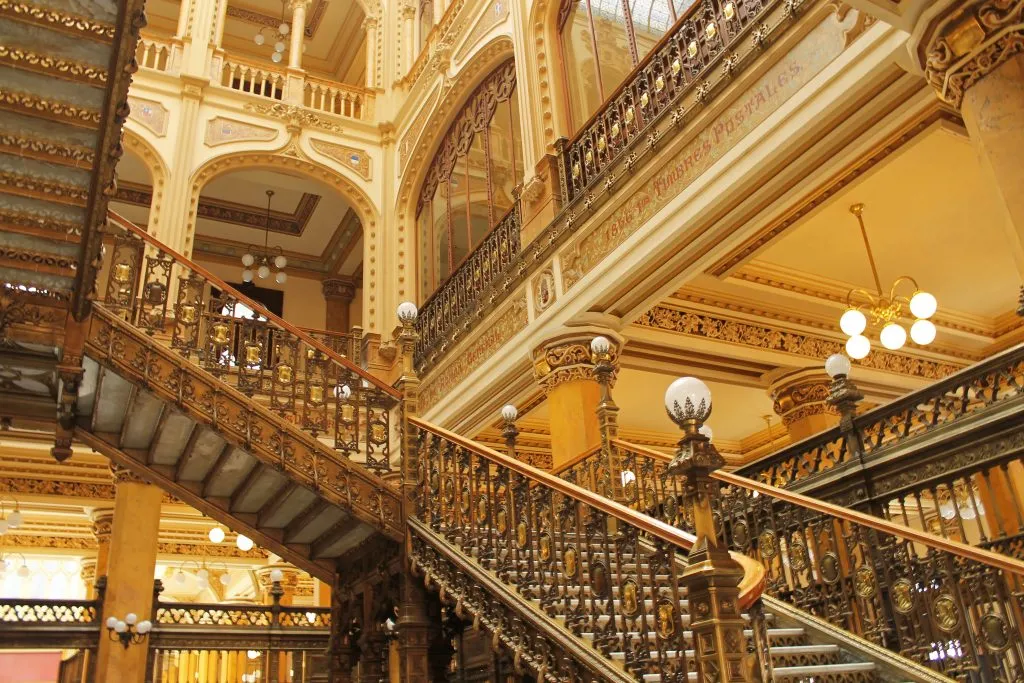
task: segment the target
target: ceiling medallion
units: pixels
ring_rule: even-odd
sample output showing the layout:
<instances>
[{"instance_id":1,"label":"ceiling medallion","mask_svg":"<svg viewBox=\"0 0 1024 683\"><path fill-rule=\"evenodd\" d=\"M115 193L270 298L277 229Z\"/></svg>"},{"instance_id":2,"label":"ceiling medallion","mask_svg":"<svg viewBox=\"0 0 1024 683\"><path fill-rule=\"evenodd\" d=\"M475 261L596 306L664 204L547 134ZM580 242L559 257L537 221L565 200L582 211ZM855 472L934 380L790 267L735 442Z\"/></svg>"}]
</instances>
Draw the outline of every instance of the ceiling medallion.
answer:
<instances>
[{"instance_id":1,"label":"ceiling medallion","mask_svg":"<svg viewBox=\"0 0 1024 683\"><path fill-rule=\"evenodd\" d=\"M937 303L934 296L921 290L913 277L902 275L893 281L888 294L884 293L862 216L864 205L859 203L850 206L850 212L857 218L875 283L876 293L859 288L850 289L847 299L847 309L840 318L839 327L849 338L846 343L846 352L853 359L864 359L870 351L871 343L864 333L868 326L868 315L873 326L880 327L879 340L884 347L890 350L897 350L905 344L907 339L907 329L900 323L912 316L914 320L909 329L910 338L918 345L929 345L936 337L936 328L930 319L936 311ZM909 297L897 291L904 285L913 286L913 291Z\"/></svg>"}]
</instances>

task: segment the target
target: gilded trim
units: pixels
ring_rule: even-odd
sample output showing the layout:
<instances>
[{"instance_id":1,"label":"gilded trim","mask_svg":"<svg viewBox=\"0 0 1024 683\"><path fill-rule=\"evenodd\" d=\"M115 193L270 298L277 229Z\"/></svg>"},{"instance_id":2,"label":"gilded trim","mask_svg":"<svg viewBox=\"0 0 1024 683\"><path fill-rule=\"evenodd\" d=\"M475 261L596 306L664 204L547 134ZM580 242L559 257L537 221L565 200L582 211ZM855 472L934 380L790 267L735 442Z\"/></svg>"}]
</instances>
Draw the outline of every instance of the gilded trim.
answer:
<instances>
[{"instance_id":1,"label":"gilded trim","mask_svg":"<svg viewBox=\"0 0 1024 683\"><path fill-rule=\"evenodd\" d=\"M83 187L7 173L0 173L0 186L7 192L14 195L39 199L52 202L82 207L86 207L88 200L88 192Z\"/></svg>"},{"instance_id":2,"label":"gilded trim","mask_svg":"<svg viewBox=\"0 0 1024 683\"><path fill-rule=\"evenodd\" d=\"M0 0L0 15L13 20L37 25L51 30L55 30L81 37L106 42L113 40L116 31L115 26L76 15L59 12L45 7L7 0Z\"/></svg>"},{"instance_id":3,"label":"gilded trim","mask_svg":"<svg viewBox=\"0 0 1024 683\"><path fill-rule=\"evenodd\" d=\"M100 124L102 115L99 111L80 107L62 102L44 99L34 94L25 93L8 90L0 90L0 108L30 116L44 118L55 121L92 129L97 128Z\"/></svg>"},{"instance_id":4,"label":"gilded trim","mask_svg":"<svg viewBox=\"0 0 1024 683\"><path fill-rule=\"evenodd\" d=\"M30 158L55 164L84 169L91 169L95 156L94 150L85 146L66 144L58 144L45 140L22 137L14 134L0 133L0 152L6 153L16 156Z\"/></svg>"},{"instance_id":5,"label":"gilded trim","mask_svg":"<svg viewBox=\"0 0 1024 683\"><path fill-rule=\"evenodd\" d=\"M105 85L107 81L107 73L105 69L90 65L39 54L35 52L18 48L0 45L0 65L6 65L17 69L50 76L64 80L100 87Z\"/></svg>"}]
</instances>

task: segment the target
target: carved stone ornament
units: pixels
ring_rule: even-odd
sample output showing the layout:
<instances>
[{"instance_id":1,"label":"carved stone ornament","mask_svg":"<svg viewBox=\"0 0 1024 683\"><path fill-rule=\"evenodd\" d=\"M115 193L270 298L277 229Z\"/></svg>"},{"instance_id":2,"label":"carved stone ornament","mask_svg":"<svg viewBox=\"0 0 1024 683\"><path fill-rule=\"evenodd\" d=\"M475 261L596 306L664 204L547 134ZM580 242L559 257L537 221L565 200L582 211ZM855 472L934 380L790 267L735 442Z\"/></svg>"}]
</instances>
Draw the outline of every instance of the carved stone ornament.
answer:
<instances>
[{"instance_id":1,"label":"carved stone ornament","mask_svg":"<svg viewBox=\"0 0 1024 683\"><path fill-rule=\"evenodd\" d=\"M573 381L594 379L594 364L590 348L590 337L583 339L566 340L538 349L534 354L534 372L540 386L547 393L557 385ZM613 343L611 354L611 363L617 365L618 351Z\"/></svg>"},{"instance_id":2,"label":"carved stone ornament","mask_svg":"<svg viewBox=\"0 0 1024 683\"><path fill-rule=\"evenodd\" d=\"M801 377L789 383L785 378L772 386L770 391L774 412L781 417L787 427L793 423L808 416L826 414L839 415L836 407L828 403L831 382L823 372L820 377Z\"/></svg>"},{"instance_id":3,"label":"carved stone ornament","mask_svg":"<svg viewBox=\"0 0 1024 683\"><path fill-rule=\"evenodd\" d=\"M1024 0L970 0L952 4L951 11L933 22L918 46L928 82L936 89L940 98L952 105L959 108L968 89L1004 63L1024 51Z\"/></svg>"},{"instance_id":4,"label":"carved stone ornament","mask_svg":"<svg viewBox=\"0 0 1024 683\"><path fill-rule=\"evenodd\" d=\"M286 104L279 102L273 103L248 103L244 106L245 111L263 114L285 121L288 125L302 128L311 127L339 134L343 132L343 128L326 117L314 113L300 106Z\"/></svg>"},{"instance_id":5,"label":"carved stone ornament","mask_svg":"<svg viewBox=\"0 0 1024 683\"><path fill-rule=\"evenodd\" d=\"M231 142L252 141L273 141L280 132L272 128L260 126L220 116L211 119L207 123L204 144L209 147L213 147Z\"/></svg>"},{"instance_id":6,"label":"carved stone ornament","mask_svg":"<svg viewBox=\"0 0 1024 683\"><path fill-rule=\"evenodd\" d=\"M347 279L332 278L326 279L322 282L322 290L325 298L338 298L350 301L354 299L356 290L355 283Z\"/></svg>"},{"instance_id":7,"label":"carved stone ornament","mask_svg":"<svg viewBox=\"0 0 1024 683\"><path fill-rule=\"evenodd\" d=\"M311 139L309 144L314 150L356 171L363 179L368 180L372 177L371 162L369 156L365 150L315 139Z\"/></svg>"},{"instance_id":8,"label":"carved stone ornament","mask_svg":"<svg viewBox=\"0 0 1024 683\"><path fill-rule=\"evenodd\" d=\"M129 96L128 101L130 108L129 118L143 126L159 137L166 136L169 120L169 113L166 107L158 101Z\"/></svg>"}]
</instances>

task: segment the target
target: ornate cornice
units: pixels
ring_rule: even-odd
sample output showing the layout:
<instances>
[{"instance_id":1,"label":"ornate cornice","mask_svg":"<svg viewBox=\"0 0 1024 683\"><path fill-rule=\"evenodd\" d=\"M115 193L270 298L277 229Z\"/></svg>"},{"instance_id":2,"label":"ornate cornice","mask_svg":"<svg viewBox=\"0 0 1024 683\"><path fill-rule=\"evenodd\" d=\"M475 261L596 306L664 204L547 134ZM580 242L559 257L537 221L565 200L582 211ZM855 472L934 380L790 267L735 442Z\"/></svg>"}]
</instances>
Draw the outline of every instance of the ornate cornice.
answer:
<instances>
[{"instance_id":1,"label":"ornate cornice","mask_svg":"<svg viewBox=\"0 0 1024 683\"><path fill-rule=\"evenodd\" d=\"M0 16L17 21L34 24L50 30L56 30L79 37L106 42L115 38L116 26L88 18L37 5L9 0L0 0Z\"/></svg>"},{"instance_id":2,"label":"ornate cornice","mask_svg":"<svg viewBox=\"0 0 1024 683\"><path fill-rule=\"evenodd\" d=\"M601 334L611 340L611 364L617 369L620 344L616 335L610 332L588 331L587 333L557 339L536 349L533 354L534 373L540 387L546 393L558 385L578 380L595 380L594 369L595 359L590 348L591 339Z\"/></svg>"},{"instance_id":3,"label":"ornate cornice","mask_svg":"<svg viewBox=\"0 0 1024 683\"><path fill-rule=\"evenodd\" d=\"M354 300L356 287L354 282L348 279L333 278L322 281L322 290L325 298L338 298L349 301Z\"/></svg>"},{"instance_id":4,"label":"ornate cornice","mask_svg":"<svg viewBox=\"0 0 1024 683\"><path fill-rule=\"evenodd\" d=\"M976 83L1013 57L1024 52L1024 0L968 0L952 4L948 12L933 21L918 44L918 56L924 67L927 80L935 89L941 99L956 107L961 106L965 92Z\"/></svg>"},{"instance_id":5,"label":"ornate cornice","mask_svg":"<svg viewBox=\"0 0 1024 683\"><path fill-rule=\"evenodd\" d=\"M46 99L33 94L4 89L0 94L0 106L24 115L44 118L58 122L91 128L95 128L100 125L102 116L99 111L55 100Z\"/></svg>"},{"instance_id":6,"label":"ornate cornice","mask_svg":"<svg viewBox=\"0 0 1024 683\"><path fill-rule=\"evenodd\" d=\"M0 151L17 156L25 157L65 166L86 169L91 168L95 158L95 151L90 147L66 143L56 143L51 140L32 138L8 132L0 133Z\"/></svg>"},{"instance_id":7,"label":"ornate cornice","mask_svg":"<svg viewBox=\"0 0 1024 683\"><path fill-rule=\"evenodd\" d=\"M245 104L244 110L248 112L254 112L280 119L289 125L301 128L313 127L339 134L343 132L342 128L327 117L319 115L299 106L277 102L273 103L249 103Z\"/></svg>"},{"instance_id":8,"label":"ornate cornice","mask_svg":"<svg viewBox=\"0 0 1024 683\"><path fill-rule=\"evenodd\" d=\"M801 372L795 376L791 375L782 377L772 384L769 393L773 401L773 411L781 417L784 425L788 427L795 422L810 416L827 414L838 415L838 410L827 402L830 388L830 378L822 373L809 374Z\"/></svg>"}]
</instances>

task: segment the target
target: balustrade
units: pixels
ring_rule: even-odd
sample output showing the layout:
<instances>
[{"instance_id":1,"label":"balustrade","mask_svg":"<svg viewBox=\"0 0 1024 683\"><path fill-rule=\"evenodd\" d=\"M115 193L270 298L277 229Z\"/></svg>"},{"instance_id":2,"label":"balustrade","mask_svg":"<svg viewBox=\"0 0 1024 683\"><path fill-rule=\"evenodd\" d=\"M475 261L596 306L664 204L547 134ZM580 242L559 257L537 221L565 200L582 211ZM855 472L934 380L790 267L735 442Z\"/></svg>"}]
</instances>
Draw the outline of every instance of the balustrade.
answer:
<instances>
[{"instance_id":1,"label":"balustrade","mask_svg":"<svg viewBox=\"0 0 1024 683\"><path fill-rule=\"evenodd\" d=\"M231 58L225 59L223 64L220 84L229 88L280 101L284 96L287 79L285 72L266 66Z\"/></svg>"},{"instance_id":2,"label":"balustrade","mask_svg":"<svg viewBox=\"0 0 1024 683\"><path fill-rule=\"evenodd\" d=\"M168 42L150 37L142 36L139 41L136 51L136 61L139 67L165 72L170 71L172 67L172 47Z\"/></svg>"},{"instance_id":3,"label":"balustrade","mask_svg":"<svg viewBox=\"0 0 1024 683\"><path fill-rule=\"evenodd\" d=\"M307 107L332 114L360 120L369 120L373 117L372 105L374 98L371 92L351 85L335 82L330 82L306 77L304 87L304 103Z\"/></svg>"},{"instance_id":4,"label":"balustrade","mask_svg":"<svg viewBox=\"0 0 1024 683\"><path fill-rule=\"evenodd\" d=\"M138 227L111 212L110 229L115 235L105 251L103 269L107 274L107 286L96 307L167 345L184 358L318 439L330 443L340 457L356 459L377 474L389 472L398 453L397 417L400 394L324 343L289 324L189 260L159 244ZM326 475L316 465L311 473L316 478ZM338 343L350 343L342 336Z\"/></svg>"}]
</instances>

